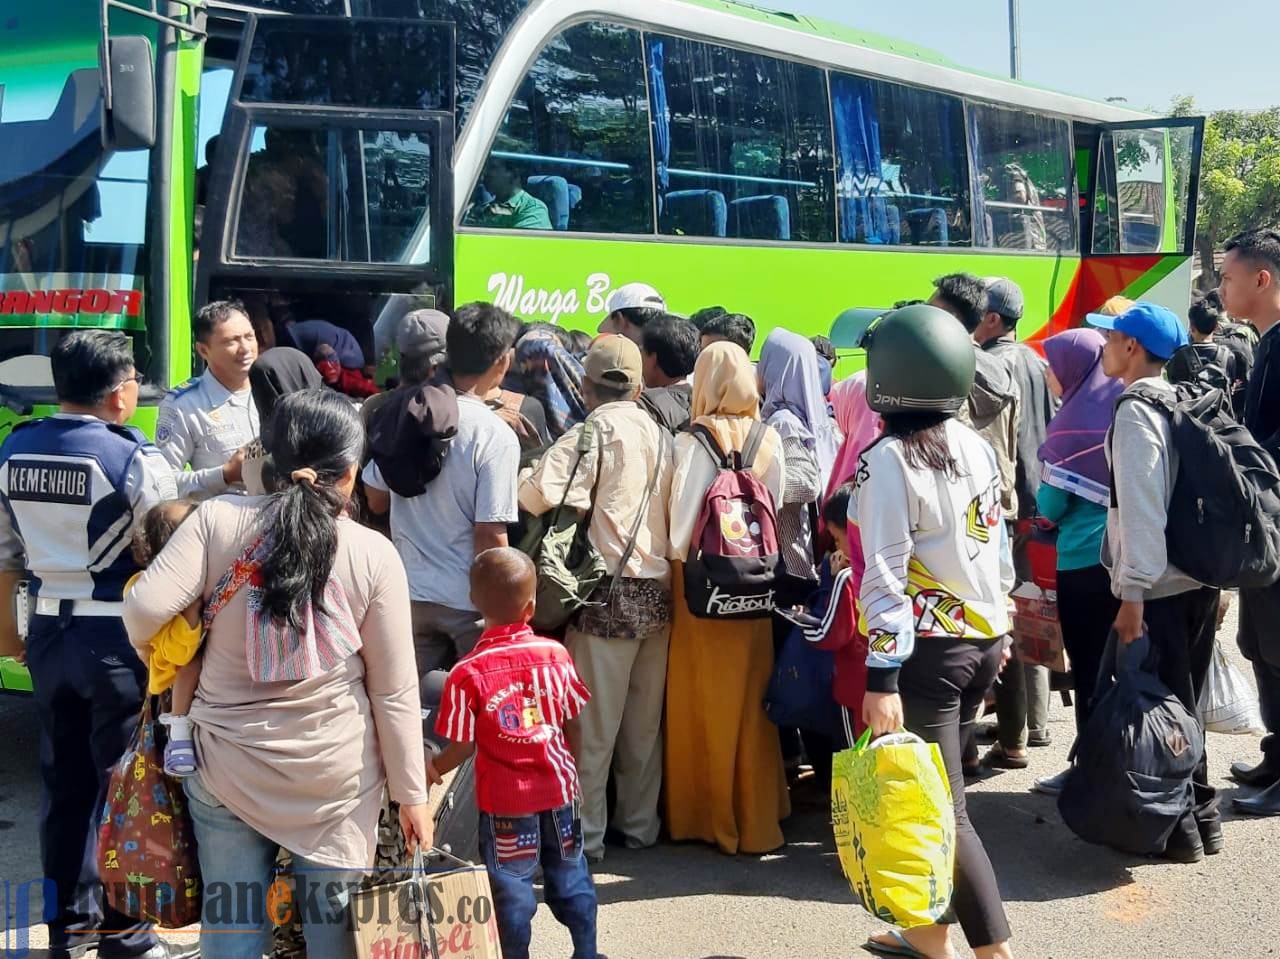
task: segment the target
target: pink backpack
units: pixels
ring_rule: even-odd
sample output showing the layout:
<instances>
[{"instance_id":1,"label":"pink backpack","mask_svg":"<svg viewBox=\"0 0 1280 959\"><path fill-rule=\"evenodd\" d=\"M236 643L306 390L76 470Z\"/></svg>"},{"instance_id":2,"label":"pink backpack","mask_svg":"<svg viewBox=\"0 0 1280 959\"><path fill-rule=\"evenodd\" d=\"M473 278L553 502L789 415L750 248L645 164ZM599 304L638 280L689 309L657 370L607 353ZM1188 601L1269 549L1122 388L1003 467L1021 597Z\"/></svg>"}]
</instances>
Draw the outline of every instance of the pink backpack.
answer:
<instances>
[{"instance_id":1,"label":"pink backpack","mask_svg":"<svg viewBox=\"0 0 1280 959\"><path fill-rule=\"evenodd\" d=\"M712 619L740 619L769 617L775 605L776 590L783 568L780 554L775 503L771 492L750 470L768 429L761 423L753 424L741 453L724 454L711 430L695 425L691 432L720 468L708 489L694 529L684 573L686 601L693 616Z\"/></svg>"}]
</instances>

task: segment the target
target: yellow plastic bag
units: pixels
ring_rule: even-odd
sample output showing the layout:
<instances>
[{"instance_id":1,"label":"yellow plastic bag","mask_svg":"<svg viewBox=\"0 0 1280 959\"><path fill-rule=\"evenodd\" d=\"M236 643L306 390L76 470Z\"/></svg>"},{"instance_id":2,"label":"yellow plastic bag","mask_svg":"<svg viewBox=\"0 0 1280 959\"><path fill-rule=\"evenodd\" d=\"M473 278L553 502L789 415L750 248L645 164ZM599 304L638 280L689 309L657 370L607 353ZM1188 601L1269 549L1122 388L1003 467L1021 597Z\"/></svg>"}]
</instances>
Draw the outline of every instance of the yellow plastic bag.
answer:
<instances>
[{"instance_id":1,"label":"yellow plastic bag","mask_svg":"<svg viewBox=\"0 0 1280 959\"><path fill-rule=\"evenodd\" d=\"M868 729L852 749L838 752L833 759L832 814L836 846L845 876L867 910L881 920L905 928L937 923L950 905L954 884L955 822L949 785L939 748L910 733L889 734L871 743Z\"/></svg>"}]
</instances>

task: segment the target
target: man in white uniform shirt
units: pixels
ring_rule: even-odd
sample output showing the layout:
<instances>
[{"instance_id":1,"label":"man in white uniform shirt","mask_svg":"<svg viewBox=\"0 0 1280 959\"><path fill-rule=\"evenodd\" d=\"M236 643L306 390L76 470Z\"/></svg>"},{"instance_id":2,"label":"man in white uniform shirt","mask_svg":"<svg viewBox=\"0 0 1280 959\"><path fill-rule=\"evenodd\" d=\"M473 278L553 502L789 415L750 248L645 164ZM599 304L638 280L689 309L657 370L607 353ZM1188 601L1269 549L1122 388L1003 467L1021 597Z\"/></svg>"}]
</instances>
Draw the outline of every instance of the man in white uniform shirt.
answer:
<instances>
[{"instance_id":1,"label":"man in white uniform shirt","mask_svg":"<svg viewBox=\"0 0 1280 959\"><path fill-rule=\"evenodd\" d=\"M176 473L178 495L203 500L241 486L244 448L259 436L258 412L251 396L248 374L258 355L256 335L243 304L236 301L213 301L197 312L194 323L197 352L206 364L205 372L172 390L160 405L155 442Z\"/></svg>"}]
</instances>

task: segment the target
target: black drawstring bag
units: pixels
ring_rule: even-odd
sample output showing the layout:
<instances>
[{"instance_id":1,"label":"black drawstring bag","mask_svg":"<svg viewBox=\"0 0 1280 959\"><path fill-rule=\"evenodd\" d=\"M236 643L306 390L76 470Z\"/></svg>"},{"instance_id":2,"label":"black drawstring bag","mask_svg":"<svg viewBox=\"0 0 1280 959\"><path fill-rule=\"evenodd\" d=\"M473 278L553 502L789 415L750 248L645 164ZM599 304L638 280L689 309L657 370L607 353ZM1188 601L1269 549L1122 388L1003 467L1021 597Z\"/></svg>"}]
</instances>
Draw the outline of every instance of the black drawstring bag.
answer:
<instances>
[{"instance_id":1,"label":"black drawstring bag","mask_svg":"<svg viewBox=\"0 0 1280 959\"><path fill-rule=\"evenodd\" d=\"M1084 840L1134 854L1161 855L1178 822L1194 808L1192 776L1204 753L1204 733L1197 718L1154 673L1158 652L1145 635L1126 647L1112 633L1103 656L1092 715L1072 750L1073 764L1057 803L1067 827Z\"/></svg>"}]
</instances>

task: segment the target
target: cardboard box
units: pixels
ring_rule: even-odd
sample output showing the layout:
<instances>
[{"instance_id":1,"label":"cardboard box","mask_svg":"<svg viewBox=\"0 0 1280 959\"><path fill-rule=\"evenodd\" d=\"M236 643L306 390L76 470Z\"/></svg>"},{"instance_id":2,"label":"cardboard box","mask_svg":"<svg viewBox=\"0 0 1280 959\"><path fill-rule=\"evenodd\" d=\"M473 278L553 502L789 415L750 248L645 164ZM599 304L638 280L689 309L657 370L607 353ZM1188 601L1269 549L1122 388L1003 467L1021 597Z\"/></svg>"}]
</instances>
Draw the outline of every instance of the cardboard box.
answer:
<instances>
[{"instance_id":1,"label":"cardboard box","mask_svg":"<svg viewBox=\"0 0 1280 959\"><path fill-rule=\"evenodd\" d=\"M350 899L358 959L502 959L492 895L485 867L468 865L442 872L412 872L409 879L356 891Z\"/></svg>"},{"instance_id":2,"label":"cardboard box","mask_svg":"<svg viewBox=\"0 0 1280 959\"><path fill-rule=\"evenodd\" d=\"M1014 655L1022 664L1043 665L1055 672L1067 673L1070 667L1064 644L1058 615L1056 592L1043 590L1033 583L1023 583L1011 594L1016 608L1013 618L1014 630Z\"/></svg>"}]
</instances>

